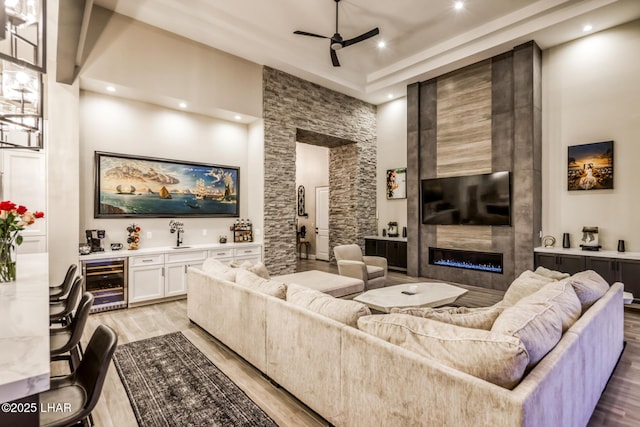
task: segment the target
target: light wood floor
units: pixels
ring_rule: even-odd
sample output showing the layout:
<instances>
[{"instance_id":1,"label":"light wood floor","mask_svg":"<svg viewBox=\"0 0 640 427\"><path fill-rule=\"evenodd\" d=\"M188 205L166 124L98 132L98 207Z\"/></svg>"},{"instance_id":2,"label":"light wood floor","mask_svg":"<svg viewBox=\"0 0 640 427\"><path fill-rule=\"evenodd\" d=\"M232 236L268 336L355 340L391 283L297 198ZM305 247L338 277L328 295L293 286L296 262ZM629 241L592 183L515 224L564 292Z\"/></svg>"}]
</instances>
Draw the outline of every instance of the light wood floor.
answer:
<instances>
[{"instance_id":1,"label":"light wood floor","mask_svg":"<svg viewBox=\"0 0 640 427\"><path fill-rule=\"evenodd\" d=\"M325 421L285 391L272 385L261 373L198 327L189 322L186 312L186 299L130 309L95 314L91 315L85 331L85 343L98 325L102 323L113 327L118 334L120 344L180 331L206 355L280 426L327 426ZM626 309L625 314L625 336L627 346L619 364L592 417L589 426L640 426L640 311ZM121 382L112 363L102 394L102 398L93 413L96 427L118 427L137 426L136 420ZM502 292L465 286L470 291L457 301L460 305L475 306L488 306L502 299ZM337 273L336 267L325 262L303 260L298 263L298 271L315 269ZM389 272L389 284L425 281L398 272ZM52 367L52 373L60 372L62 367L59 363Z\"/></svg>"}]
</instances>

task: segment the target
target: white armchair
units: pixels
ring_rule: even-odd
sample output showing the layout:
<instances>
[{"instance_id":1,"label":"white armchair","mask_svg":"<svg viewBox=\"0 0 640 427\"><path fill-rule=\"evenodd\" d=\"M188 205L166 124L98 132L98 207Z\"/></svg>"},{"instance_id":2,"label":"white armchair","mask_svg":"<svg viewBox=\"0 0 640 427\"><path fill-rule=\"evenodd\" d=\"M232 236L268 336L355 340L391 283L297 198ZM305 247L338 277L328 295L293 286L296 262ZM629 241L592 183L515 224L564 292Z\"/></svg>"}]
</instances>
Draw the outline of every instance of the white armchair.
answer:
<instances>
[{"instance_id":1,"label":"white armchair","mask_svg":"<svg viewBox=\"0 0 640 427\"><path fill-rule=\"evenodd\" d=\"M336 258L339 272L340 275L357 278L363 281L365 286L365 290L383 287L385 286L387 277L387 259L383 257L373 256L363 256L361 249L358 245L354 244L344 245L334 247L334 254Z\"/></svg>"}]
</instances>

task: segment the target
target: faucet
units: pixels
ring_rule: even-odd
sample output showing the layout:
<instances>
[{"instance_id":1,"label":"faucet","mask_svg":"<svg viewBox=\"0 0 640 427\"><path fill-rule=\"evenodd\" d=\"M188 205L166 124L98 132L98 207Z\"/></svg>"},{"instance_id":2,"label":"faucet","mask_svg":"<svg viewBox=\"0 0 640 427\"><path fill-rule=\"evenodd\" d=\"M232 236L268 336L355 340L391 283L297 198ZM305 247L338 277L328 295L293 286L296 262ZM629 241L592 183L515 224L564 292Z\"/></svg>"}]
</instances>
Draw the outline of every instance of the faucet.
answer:
<instances>
[{"instance_id":1,"label":"faucet","mask_svg":"<svg viewBox=\"0 0 640 427\"><path fill-rule=\"evenodd\" d=\"M176 247L180 247L182 240L181 235L184 231L183 226L184 226L183 222L175 221L176 220L171 220L169 224L171 233L176 233L177 231L177 236Z\"/></svg>"}]
</instances>

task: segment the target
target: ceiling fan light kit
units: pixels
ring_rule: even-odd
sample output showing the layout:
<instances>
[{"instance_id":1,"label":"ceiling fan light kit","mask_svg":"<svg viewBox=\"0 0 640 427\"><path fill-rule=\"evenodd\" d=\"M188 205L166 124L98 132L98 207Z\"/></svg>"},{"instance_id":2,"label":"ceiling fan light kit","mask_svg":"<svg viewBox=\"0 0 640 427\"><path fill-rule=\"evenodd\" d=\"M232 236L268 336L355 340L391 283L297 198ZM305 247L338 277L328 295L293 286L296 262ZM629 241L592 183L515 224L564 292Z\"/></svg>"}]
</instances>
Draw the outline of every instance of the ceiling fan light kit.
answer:
<instances>
[{"instance_id":1,"label":"ceiling fan light kit","mask_svg":"<svg viewBox=\"0 0 640 427\"><path fill-rule=\"evenodd\" d=\"M344 40L338 29L338 24L339 10L338 5L341 0L334 0L336 4L336 26L334 35L330 37L304 31L294 31L294 34L320 38L330 39L330 56L334 67L338 67L341 66L337 57L336 51L368 39L379 34L379 30L377 27L369 31L351 39Z\"/></svg>"}]
</instances>

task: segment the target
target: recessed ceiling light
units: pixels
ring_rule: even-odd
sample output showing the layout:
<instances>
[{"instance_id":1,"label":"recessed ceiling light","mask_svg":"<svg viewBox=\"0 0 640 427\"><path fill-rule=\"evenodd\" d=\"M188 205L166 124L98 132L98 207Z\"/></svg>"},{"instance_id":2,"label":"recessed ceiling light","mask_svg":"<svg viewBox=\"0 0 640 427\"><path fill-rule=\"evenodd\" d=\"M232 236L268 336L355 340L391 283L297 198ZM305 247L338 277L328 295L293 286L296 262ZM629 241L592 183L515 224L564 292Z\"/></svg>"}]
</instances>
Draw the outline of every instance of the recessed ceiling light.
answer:
<instances>
[{"instance_id":1,"label":"recessed ceiling light","mask_svg":"<svg viewBox=\"0 0 640 427\"><path fill-rule=\"evenodd\" d=\"M587 24L583 26L583 32L588 32L592 30L593 28L591 24Z\"/></svg>"},{"instance_id":2,"label":"recessed ceiling light","mask_svg":"<svg viewBox=\"0 0 640 427\"><path fill-rule=\"evenodd\" d=\"M108 92L115 92L116 90L117 89L113 86L107 86L106 89Z\"/></svg>"},{"instance_id":3,"label":"recessed ceiling light","mask_svg":"<svg viewBox=\"0 0 640 427\"><path fill-rule=\"evenodd\" d=\"M235 115L234 118L236 120L241 120L242 118L243 117L239 115Z\"/></svg>"},{"instance_id":4,"label":"recessed ceiling light","mask_svg":"<svg viewBox=\"0 0 640 427\"><path fill-rule=\"evenodd\" d=\"M454 1L454 6L455 10L462 10L464 7L464 2L462 1L456 1L455 3Z\"/></svg>"},{"instance_id":5,"label":"recessed ceiling light","mask_svg":"<svg viewBox=\"0 0 640 427\"><path fill-rule=\"evenodd\" d=\"M388 100L389 99L392 99L393 97L393 93L392 95L391 93L387 95Z\"/></svg>"},{"instance_id":6,"label":"recessed ceiling light","mask_svg":"<svg viewBox=\"0 0 640 427\"><path fill-rule=\"evenodd\" d=\"M185 109L183 108L187 108L187 103L183 102L180 102L179 105L179 107Z\"/></svg>"},{"instance_id":7,"label":"recessed ceiling light","mask_svg":"<svg viewBox=\"0 0 640 427\"><path fill-rule=\"evenodd\" d=\"M378 48L382 48L386 47L386 45L385 41L382 41L382 40L378 42L377 45Z\"/></svg>"}]
</instances>

